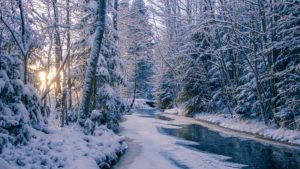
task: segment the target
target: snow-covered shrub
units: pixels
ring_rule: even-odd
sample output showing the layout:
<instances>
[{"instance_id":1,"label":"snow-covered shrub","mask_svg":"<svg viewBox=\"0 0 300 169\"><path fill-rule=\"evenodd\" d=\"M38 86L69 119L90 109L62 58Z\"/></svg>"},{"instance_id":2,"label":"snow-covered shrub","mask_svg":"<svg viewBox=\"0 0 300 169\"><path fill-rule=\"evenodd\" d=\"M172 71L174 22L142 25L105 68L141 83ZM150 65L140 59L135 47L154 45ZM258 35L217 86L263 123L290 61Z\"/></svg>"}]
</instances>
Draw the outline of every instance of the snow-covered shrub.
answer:
<instances>
[{"instance_id":1,"label":"snow-covered shrub","mask_svg":"<svg viewBox=\"0 0 300 169\"><path fill-rule=\"evenodd\" d=\"M1 55L0 58L0 124L0 153L5 144L9 142L13 144L25 144L29 140L31 136L29 131L30 127L34 127L40 130L43 123L44 123L42 115L43 111L39 98L34 88L29 85L25 85L21 79L22 69L21 63L17 56L7 56Z\"/></svg>"},{"instance_id":2,"label":"snow-covered shrub","mask_svg":"<svg viewBox=\"0 0 300 169\"><path fill-rule=\"evenodd\" d=\"M94 120L97 119L98 124L106 124L108 128L113 130L116 131L118 130L118 124L121 119L123 112L125 112L126 108L126 104L124 100L107 84L98 89L98 90L96 98L96 107L97 111L93 111L90 118Z\"/></svg>"}]
</instances>

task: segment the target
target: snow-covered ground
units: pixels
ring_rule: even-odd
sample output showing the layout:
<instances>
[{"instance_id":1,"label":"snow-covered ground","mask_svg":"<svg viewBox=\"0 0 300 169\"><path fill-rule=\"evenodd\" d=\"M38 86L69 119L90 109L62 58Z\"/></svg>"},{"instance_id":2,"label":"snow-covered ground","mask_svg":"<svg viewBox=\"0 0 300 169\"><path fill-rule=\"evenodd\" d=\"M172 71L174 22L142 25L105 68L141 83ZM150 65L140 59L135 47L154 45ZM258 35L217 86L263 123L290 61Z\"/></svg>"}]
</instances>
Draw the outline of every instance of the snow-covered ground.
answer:
<instances>
[{"instance_id":1,"label":"snow-covered ground","mask_svg":"<svg viewBox=\"0 0 300 169\"><path fill-rule=\"evenodd\" d=\"M195 116L195 119L200 120L211 122L220 126L231 129L263 136L263 137L271 139L300 145L300 131L291 130L284 128L277 128L274 126L266 126L263 122L255 120L244 120L227 116L216 114L200 113ZM165 111L165 113L176 115L180 115L181 113L180 109L170 109Z\"/></svg>"},{"instance_id":2,"label":"snow-covered ground","mask_svg":"<svg viewBox=\"0 0 300 169\"><path fill-rule=\"evenodd\" d=\"M118 153L122 153L128 146L123 142L124 138L116 135L105 127L104 126L97 128L94 135L84 135L80 128L76 125L64 127L65 128L55 127L59 124L50 127L50 134L46 134L39 131L33 130L34 136L30 141L28 145L15 147L11 145L5 148L0 157L0 169L13 169L17 168L32 169L53 169L57 168L76 169L97 169L101 166L109 165L110 162L117 160L118 156Z\"/></svg>"},{"instance_id":3,"label":"snow-covered ground","mask_svg":"<svg viewBox=\"0 0 300 169\"><path fill-rule=\"evenodd\" d=\"M145 109L149 108L149 105L147 105L147 102L154 102L154 100L144 99L138 98L137 100L136 98L133 106L134 109ZM131 101L131 99L128 100ZM129 102L128 104L130 104Z\"/></svg>"},{"instance_id":4,"label":"snow-covered ground","mask_svg":"<svg viewBox=\"0 0 300 169\"><path fill-rule=\"evenodd\" d=\"M129 147L127 151L115 167L115 169L158 169L162 168L165 169L188 168L195 169L213 169L220 168L224 169L229 168L241 168L243 165L227 162L228 157L212 154L190 149L182 145L199 144L194 142L186 141L170 136L162 134L158 129L158 127L164 127L177 128L178 126L168 124L170 122L147 117L151 114L137 112L131 115L126 115L126 121L121 124L122 127L121 134L127 137ZM173 120L171 124L177 124Z\"/></svg>"}]
</instances>

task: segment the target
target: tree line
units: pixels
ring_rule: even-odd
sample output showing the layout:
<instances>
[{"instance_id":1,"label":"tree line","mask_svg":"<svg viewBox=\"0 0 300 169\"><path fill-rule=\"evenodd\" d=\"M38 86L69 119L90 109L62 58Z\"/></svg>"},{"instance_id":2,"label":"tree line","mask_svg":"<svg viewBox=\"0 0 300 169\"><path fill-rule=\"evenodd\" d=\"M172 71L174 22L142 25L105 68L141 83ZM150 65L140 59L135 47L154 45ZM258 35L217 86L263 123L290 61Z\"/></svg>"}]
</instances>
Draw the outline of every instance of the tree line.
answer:
<instances>
[{"instance_id":1,"label":"tree line","mask_svg":"<svg viewBox=\"0 0 300 169\"><path fill-rule=\"evenodd\" d=\"M148 77L153 75L151 58L153 51L152 28L149 22L149 12L143 0L135 0L131 2L127 0L37 0L2 0L0 4L0 115L0 153L5 143L24 144L31 138L30 127L47 133L47 126L50 116L54 116L59 120L61 128L74 122L82 127L87 134L91 134L98 125L105 125L116 132L122 115L130 110L136 98L146 97L152 98L151 92L153 88Z\"/></svg>"},{"instance_id":2,"label":"tree line","mask_svg":"<svg viewBox=\"0 0 300 169\"><path fill-rule=\"evenodd\" d=\"M237 115L243 118L260 118L266 125L274 123L281 127L287 127L293 129L299 129L300 115L300 47L300 2L296 0L249 0L245 1L237 0L162 0L158 1L151 0L155 15L158 44L157 53L162 59L160 68L163 73L158 76L157 97L161 109L170 108L179 104L183 105L186 114L191 116L196 113L207 112Z\"/></svg>"}]
</instances>

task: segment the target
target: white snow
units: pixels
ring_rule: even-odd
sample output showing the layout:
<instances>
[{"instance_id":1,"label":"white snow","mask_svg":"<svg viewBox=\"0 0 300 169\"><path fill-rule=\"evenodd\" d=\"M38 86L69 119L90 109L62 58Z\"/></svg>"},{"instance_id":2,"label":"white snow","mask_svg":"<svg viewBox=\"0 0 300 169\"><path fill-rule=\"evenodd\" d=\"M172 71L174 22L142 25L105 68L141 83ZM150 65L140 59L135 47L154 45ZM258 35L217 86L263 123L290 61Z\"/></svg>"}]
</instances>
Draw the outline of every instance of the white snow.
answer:
<instances>
[{"instance_id":1,"label":"white snow","mask_svg":"<svg viewBox=\"0 0 300 169\"><path fill-rule=\"evenodd\" d=\"M164 121L152 118L148 118L143 115L135 114L131 115L127 115L126 118L127 120L120 125L123 127L121 134L127 137L132 140L127 151L136 153L125 153L125 158L128 158L132 160L121 160L115 168L118 169L157 169L161 168L168 169L182 168L182 167L194 169L211 169L220 168L224 169L229 168L241 168L243 165L233 163L225 161L228 157L206 153L190 149L181 144L188 145L198 144L198 143L187 141L181 140L177 138L160 133L157 128L162 125L167 126L173 127L168 121ZM177 123L172 121L171 123Z\"/></svg>"},{"instance_id":2,"label":"white snow","mask_svg":"<svg viewBox=\"0 0 300 169\"><path fill-rule=\"evenodd\" d=\"M15 169L15 167L14 167L6 161L4 159L0 158L0 169Z\"/></svg>"},{"instance_id":3,"label":"white snow","mask_svg":"<svg viewBox=\"0 0 300 169\"><path fill-rule=\"evenodd\" d=\"M117 159L117 153L123 152L128 146L123 142L124 138L116 135L110 130L103 126L96 128L94 135L84 135L80 128L77 125L69 126L62 128L57 126L52 126L50 130L50 134L46 134L36 130L31 129L34 136L26 146L16 146L8 145L0 155L0 169L10 169L8 166L25 169L38 169L43 168L47 169L54 168L81 169L87 168L90 169L98 169L99 166L110 165L107 163ZM5 160L5 162L1 163Z\"/></svg>"},{"instance_id":4,"label":"white snow","mask_svg":"<svg viewBox=\"0 0 300 169\"><path fill-rule=\"evenodd\" d=\"M167 109L163 111L166 113L176 115L183 115L183 111L184 112L182 108L179 108L175 107L177 108Z\"/></svg>"},{"instance_id":5,"label":"white snow","mask_svg":"<svg viewBox=\"0 0 300 169\"><path fill-rule=\"evenodd\" d=\"M138 109L145 109L149 108L149 105L146 104L147 101L150 101L151 103L151 100L138 98L136 99L135 99L134 103L133 108ZM127 99L130 101L131 103L131 99Z\"/></svg>"}]
</instances>

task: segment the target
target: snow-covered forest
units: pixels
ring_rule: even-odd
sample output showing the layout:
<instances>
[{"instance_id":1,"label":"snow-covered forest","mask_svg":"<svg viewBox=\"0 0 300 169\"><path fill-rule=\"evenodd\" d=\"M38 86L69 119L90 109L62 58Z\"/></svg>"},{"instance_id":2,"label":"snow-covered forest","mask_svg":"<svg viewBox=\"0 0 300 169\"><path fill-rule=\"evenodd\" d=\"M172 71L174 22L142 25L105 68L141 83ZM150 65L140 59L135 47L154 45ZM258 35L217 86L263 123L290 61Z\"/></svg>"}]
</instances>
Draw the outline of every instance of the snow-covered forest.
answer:
<instances>
[{"instance_id":1,"label":"snow-covered forest","mask_svg":"<svg viewBox=\"0 0 300 169\"><path fill-rule=\"evenodd\" d=\"M227 162L225 156L231 155L209 152L223 156L219 157L197 152L179 146L178 140L164 136L154 129L163 127L175 129L176 124L161 124L157 126L158 120L177 121L178 125L201 121L201 125L211 125L252 135L259 135L264 139L272 140L276 143L291 146L295 153L300 150L300 0L294 0L0 0L0 169L25 168L68 168L72 169L99 168L112 168L116 163L119 169L158 168L241 168L247 165L253 168L261 167L239 160ZM300 168L300 153L296 157L296 161L277 163L261 168ZM140 158L129 159L132 166L122 167L122 157L130 157L140 151ZM197 141L184 138L183 146ZM156 153L162 151L159 147L169 148L166 152ZM138 140L139 147L135 142L130 140Z\"/></svg>"}]
</instances>

